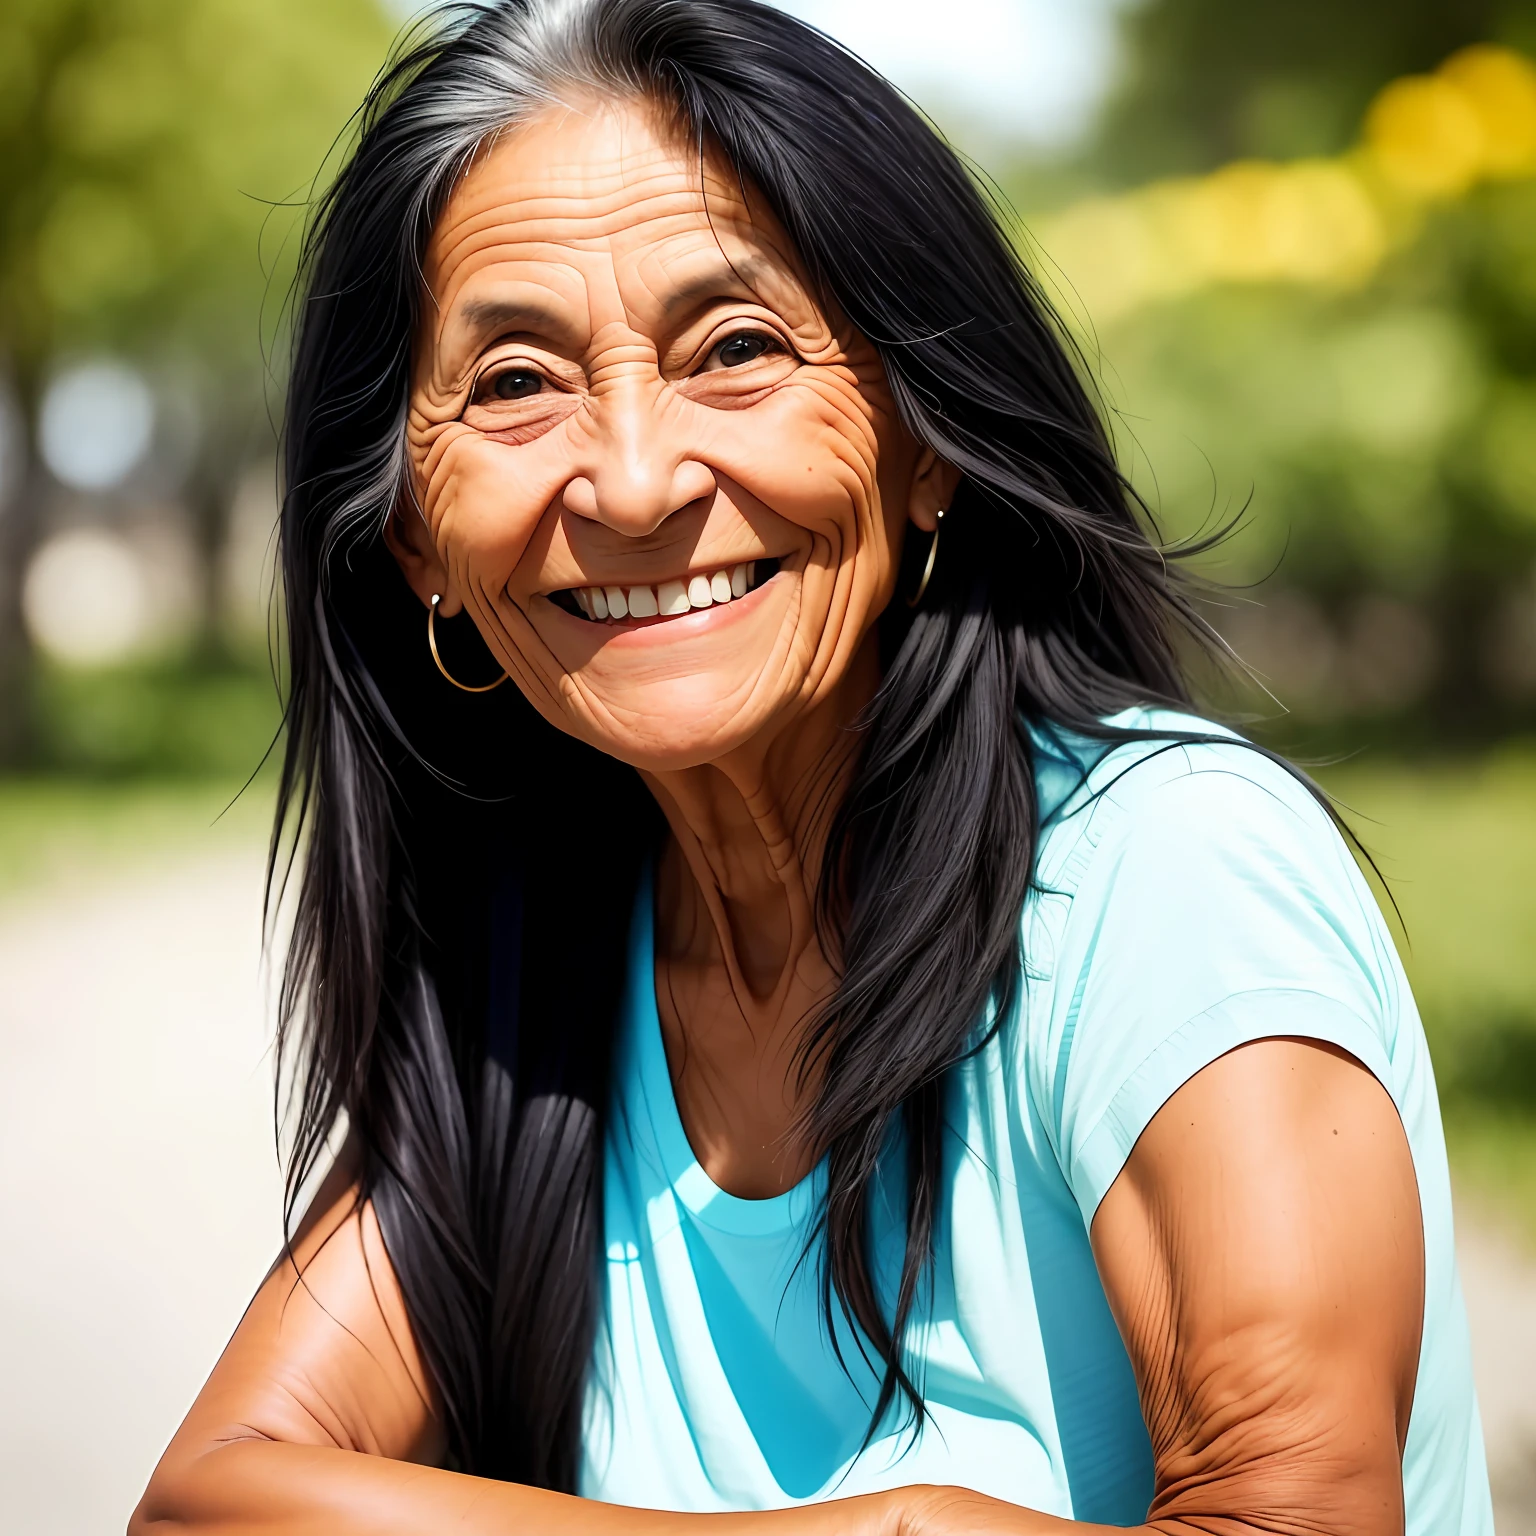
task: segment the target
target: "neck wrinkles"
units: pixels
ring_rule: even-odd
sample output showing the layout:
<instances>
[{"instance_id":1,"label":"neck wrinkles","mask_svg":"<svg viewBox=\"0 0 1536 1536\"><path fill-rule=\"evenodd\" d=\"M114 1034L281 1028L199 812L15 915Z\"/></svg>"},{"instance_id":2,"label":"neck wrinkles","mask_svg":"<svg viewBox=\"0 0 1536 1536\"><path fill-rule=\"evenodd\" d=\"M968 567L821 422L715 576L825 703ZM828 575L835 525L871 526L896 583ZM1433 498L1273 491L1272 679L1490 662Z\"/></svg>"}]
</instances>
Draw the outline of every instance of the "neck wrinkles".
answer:
<instances>
[{"instance_id":1,"label":"neck wrinkles","mask_svg":"<svg viewBox=\"0 0 1536 1536\"><path fill-rule=\"evenodd\" d=\"M645 775L669 822L674 837L664 860L657 948L666 955L703 961L707 947L749 997L765 1003L778 993L806 945L815 943L812 920L814 898L832 818L846 791L856 760L858 739L849 726L874 695L878 674L872 638L836 693L800 717L765 746L755 743L718 762L674 773Z\"/></svg>"},{"instance_id":2,"label":"neck wrinkles","mask_svg":"<svg viewBox=\"0 0 1536 1536\"><path fill-rule=\"evenodd\" d=\"M721 1186L757 1199L789 1187L806 1172L809 1158L786 1144L801 1103L815 1085L798 1072L797 1052L805 1026L836 985L835 957L824 955L815 927L814 902L830 825L856 764L858 740L850 725L873 696L880 678L873 634L835 692L767 743L752 745L716 763L680 772L645 776L673 831L659 871L656 900L657 1001L680 1113L699 1161Z\"/></svg>"}]
</instances>

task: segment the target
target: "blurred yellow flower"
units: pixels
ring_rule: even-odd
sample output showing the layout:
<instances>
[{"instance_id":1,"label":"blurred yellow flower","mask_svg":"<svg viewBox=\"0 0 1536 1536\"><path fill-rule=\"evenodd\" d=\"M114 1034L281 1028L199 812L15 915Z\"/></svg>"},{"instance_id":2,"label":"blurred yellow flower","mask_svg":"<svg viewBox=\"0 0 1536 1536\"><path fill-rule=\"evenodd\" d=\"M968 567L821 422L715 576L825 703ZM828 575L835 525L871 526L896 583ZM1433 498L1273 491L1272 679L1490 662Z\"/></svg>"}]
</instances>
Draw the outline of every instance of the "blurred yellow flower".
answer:
<instances>
[{"instance_id":1,"label":"blurred yellow flower","mask_svg":"<svg viewBox=\"0 0 1536 1536\"><path fill-rule=\"evenodd\" d=\"M1389 84L1370 105L1359 148L1341 157L1284 163L1239 161L1204 176L1163 181L1116 196L1087 199L1040 223L1039 244L1059 268L1062 287L1085 308L1091 321L1109 323L1147 303L1221 283L1285 283L1345 287L1367 281L1392 247L1416 230L1421 205L1465 192L1482 180L1536 174L1536 65L1509 49L1480 44L1454 54L1432 75L1406 77Z\"/></svg>"},{"instance_id":2,"label":"blurred yellow flower","mask_svg":"<svg viewBox=\"0 0 1536 1536\"><path fill-rule=\"evenodd\" d=\"M1072 290L1095 320L1108 322L1144 303L1220 282L1294 282L1348 285L1369 277L1384 253L1389 239L1383 215L1352 168L1335 161L1302 161L1289 166L1243 161L1205 177L1158 183L1122 197L1086 200L1041 226L1040 242L1065 273Z\"/></svg>"},{"instance_id":3,"label":"blurred yellow flower","mask_svg":"<svg viewBox=\"0 0 1536 1536\"><path fill-rule=\"evenodd\" d=\"M1509 49L1484 45L1467 48L1449 58L1438 72L1462 92L1477 115L1483 132L1482 174L1489 177L1516 177L1536 173L1536 65Z\"/></svg>"},{"instance_id":4,"label":"blurred yellow flower","mask_svg":"<svg viewBox=\"0 0 1536 1536\"><path fill-rule=\"evenodd\" d=\"M1303 161L1288 166L1245 161L1186 184L1178 203L1184 256L1200 282L1314 281L1324 283L1348 283L1371 272L1384 250L1385 230L1377 209L1351 170L1327 161Z\"/></svg>"},{"instance_id":5,"label":"blurred yellow flower","mask_svg":"<svg viewBox=\"0 0 1536 1536\"><path fill-rule=\"evenodd\" d=\"M1433 197L1463 193L1477 178L1483 166L1486 138L1481 119L1467 91L1441 76L1412 76L1393 82L1378 95L1367 115L1364 138L1366 148L1387 180L1410 196Z\"/></svg>"}]
</instances>

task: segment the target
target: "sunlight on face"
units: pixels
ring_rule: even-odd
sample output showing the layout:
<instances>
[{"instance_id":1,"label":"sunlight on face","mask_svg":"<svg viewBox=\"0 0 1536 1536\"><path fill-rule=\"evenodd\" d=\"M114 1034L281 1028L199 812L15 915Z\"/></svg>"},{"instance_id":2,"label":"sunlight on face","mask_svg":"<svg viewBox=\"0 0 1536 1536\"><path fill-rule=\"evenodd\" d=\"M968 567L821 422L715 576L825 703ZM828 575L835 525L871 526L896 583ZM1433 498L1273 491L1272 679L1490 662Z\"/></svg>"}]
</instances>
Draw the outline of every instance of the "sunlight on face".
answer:
<instances>
[{"instance_id":1,"label":"sunlight on face","mask_svg":"<svg viewBox=\"0 0 1536 1536\"><path fill-rule=\"evenodd\" d=\"M443 590L445 615L463 605L525 695L555 724L622 760L653 770L691 767L772 737L838 688L891 595L906 517L932 524L917 487L918 446L897 420L874 347L814 301L783 231L726 169L701 164L652 107L612 103L587 110L554 109L501 140L458 186L433 234L424 264L430 298L417 342L408 436L424 525L402 526L416 511L401 512L390 540L420 596Z\"/></svg>"}]
</instances>

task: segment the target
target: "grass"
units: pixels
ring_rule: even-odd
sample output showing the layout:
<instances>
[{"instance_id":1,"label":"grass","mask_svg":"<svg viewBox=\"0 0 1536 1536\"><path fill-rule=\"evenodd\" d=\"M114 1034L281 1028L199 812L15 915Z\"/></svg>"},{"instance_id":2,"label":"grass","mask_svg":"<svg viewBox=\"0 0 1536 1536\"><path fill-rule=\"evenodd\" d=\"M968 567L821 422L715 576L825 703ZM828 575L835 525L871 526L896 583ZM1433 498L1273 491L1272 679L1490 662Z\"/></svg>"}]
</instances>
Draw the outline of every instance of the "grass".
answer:
<instances>
[{"instance_id":1,"label":"grass","mask_svg":"<svg viewBox=\"0 0 1536 1536\"><path fill-rule=\"evenodd\" d=\"M259 842L266 834L272 807L270 776L264 776L241 795L242 781L223 777L119 782L51 777L0 779L0 901L11 900L23 892L66 881L77 882L158 857L214 846Z\"/></svg>"},{"instance_id":2,"label":"grass","mask_svg":"<svg viewBox=\"0 0 1536 1536\"><path fill-rule=\"evenodd\" d=\"M1354 764L1323 774L1385 876L1402 916L1401 926L1390 912L1434 1055L1454 1172L1465 1196L1478 1205L1501 1208L1536 1243L1536 749L1510 746L1474 763L1433 766Z\"/></svg>"},{"instance_id":3,"label":"grass","mask_svg":"<svg viewBox=\"0 0 1536 1536\"><path fill-rule=\"evenodd\" d=\"M79 776L135 778L198 777L241 781L264 757L275 738L281 720L276 688L262 659L172 657L95 672L41 667L34 680L34 712L41 761L48 767Z\"/></svg>"},{"instance_id":4,"label":"grass","mask_svg":"<svg viewBox=\"0 0 1536 1536\"><path fill-rule=\"evenodd\" d=\"M275 689L262 659L171 657L99 671L81 672L44 666L34 675L31 705L38 769L29 777L0 778L0 901L63 878L78 880L159 854L264 838L271 812L275 762L268 754L281 718ZM248 790L244 781L266 758L264 772Z\"/></svg>"}]
</instances>

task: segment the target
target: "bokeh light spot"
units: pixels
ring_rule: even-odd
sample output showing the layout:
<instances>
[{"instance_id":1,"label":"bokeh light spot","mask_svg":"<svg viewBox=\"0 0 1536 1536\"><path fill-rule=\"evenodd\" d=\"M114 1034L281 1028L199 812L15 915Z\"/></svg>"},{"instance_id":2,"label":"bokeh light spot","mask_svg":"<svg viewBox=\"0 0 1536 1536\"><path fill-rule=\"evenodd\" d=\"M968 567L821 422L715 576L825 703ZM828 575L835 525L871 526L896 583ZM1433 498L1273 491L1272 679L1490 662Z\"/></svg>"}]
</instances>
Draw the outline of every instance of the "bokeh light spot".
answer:
<instances>
[{"instance_id":1,"label":"bokeh light spot","mask_svg":"<svg viewBox=\"0 0 1536 1536\"><path fill-rule=\"evenodd\" d=\"M150 613L144 576L130 544L120 536L104 530L77 529L56 536L41 547L28 568L23 591L23 612L29 633L39 649L56 661L75 666L99 666L124 658L141 643L149 627Z\"/></svg>"},{"instance_id":2,"label":"bokeh light spot","mask_svg":"<svg viewBox=\"0 0 1536 1536\"><path fill-rule=\"evenodd\" d=\"M69 370L57 376L45 394L39 420L39 448L49 469L62 483L82 490L105 491L121 483L142 460L150 444L154 423L154 402L149 387L138 372L117 361L99 360Z\"/></svg>"}]
</instances>

